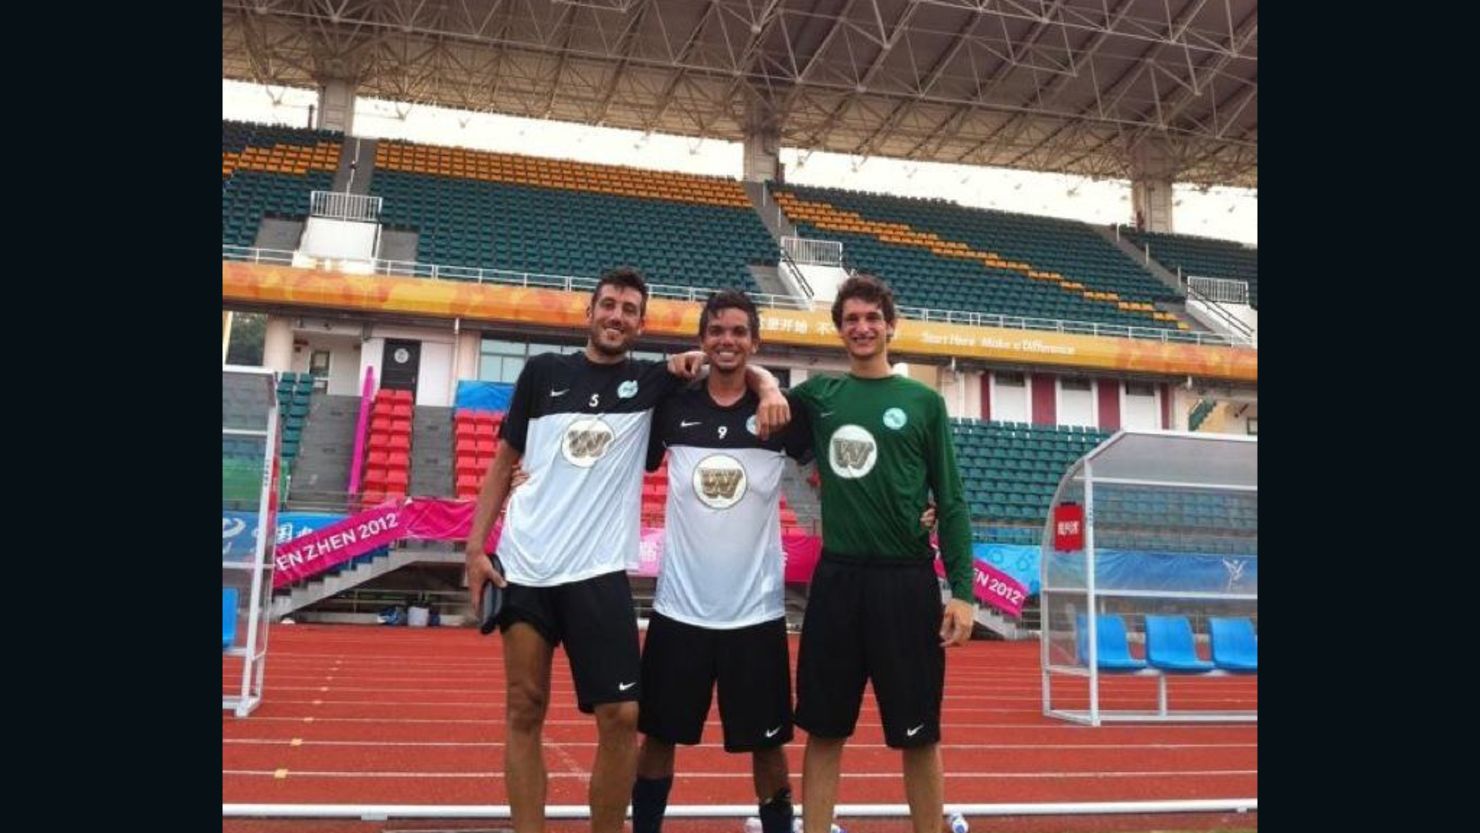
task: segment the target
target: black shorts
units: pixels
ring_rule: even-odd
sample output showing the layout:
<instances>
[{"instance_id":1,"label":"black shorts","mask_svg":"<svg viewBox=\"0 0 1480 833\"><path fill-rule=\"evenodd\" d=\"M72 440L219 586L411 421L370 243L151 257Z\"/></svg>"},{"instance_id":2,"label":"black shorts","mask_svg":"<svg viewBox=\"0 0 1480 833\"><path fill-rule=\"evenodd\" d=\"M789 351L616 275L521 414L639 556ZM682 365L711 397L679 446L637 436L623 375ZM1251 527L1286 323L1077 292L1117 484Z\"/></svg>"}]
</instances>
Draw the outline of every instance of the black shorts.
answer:
<instances>
[{"instance_id":1,"label":"black shorts","mask_svg":"<svg viewBox=\"0 0 1480 833\"><path fill-rule=\"evenodd\" d=\"M641 694L639 645L634 608L627 573L619 571L572 583L548 587L523 586L510 582L505 589L504 606L500 614L500 629L505 633L514 622L526 622L553 646L565 643L580 711L591 714L598 704L638 700Z\"/></svg>"},{"instance_id":2,"label":"black shorts","mask_svg":"<svg viewBox=\"0 0 1480 833\"><path fill-rule=\"evenodd\" d=\"M669 744L699 744L710 707L712 690L717 686L725 749L731 753L778 747L793 737L789 649L784 618L735 629L710 629L683 623L654 612L650 618L642 659L642 696L639 709L639 730Z\"/></svg>"},{"instance_id":3,"label":"black shorts","mask_svg":"<svg viewBox=\"0 0 1480 833\"><path fill-rule=\"evenodd\" d=\"M866 680L872 680L888 746L895 748L915 747L939 742L945 659L939 633L943 610L940 587L930 559L855 559L824 552L811 581L799 649L796 723L811 734L827 738L844 738L854 733Z\"/></svg>"}]
</instances>

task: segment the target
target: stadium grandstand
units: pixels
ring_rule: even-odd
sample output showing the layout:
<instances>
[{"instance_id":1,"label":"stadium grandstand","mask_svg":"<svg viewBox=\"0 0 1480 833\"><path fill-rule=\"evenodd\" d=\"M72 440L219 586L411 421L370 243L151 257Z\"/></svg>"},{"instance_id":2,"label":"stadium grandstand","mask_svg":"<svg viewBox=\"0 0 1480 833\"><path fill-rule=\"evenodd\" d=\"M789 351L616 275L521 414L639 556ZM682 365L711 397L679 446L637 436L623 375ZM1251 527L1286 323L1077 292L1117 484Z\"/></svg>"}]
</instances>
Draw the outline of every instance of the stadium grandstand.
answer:
<instances>
[{"instance_id":1,"label":"stadium grandstand","mask_svg":"<svg viewBox=\"0 0 1480 833\"><path fill-rule=\"evenodd\" d=\"M1148 813L1143 830L1257 827L1256 725L1065 727L1039 708L1039 645L1049 626L1037 592L1071 470L1121 432L1192 436L1258 436L1258 251L1251 244L1175 231L1179 187L1257 188L1257 5L1254 0L985 3L974 0L462 0L444 3L223 2L223 80L311 93L312 106L291 125L222 114L224 690L240 718L223 720L223 827L242 831L266 817L381 831L385 818L506 819L493 710L436 704L498 699L497 641L469 629L461 543L441 514L465 517L491 460L516 378L530 356L583 349L588 295L602 271L621 264L641 268L653 291L638 357L691 350L701 302L716 288L745 289L761 308L762 363L786 385L848 369L827 310L839 285L856 271L883 276L900 302L894 370L939 391L947 405L982 575L1006 575L1025 593L1018 610L982 604L975 640L954 657L946 692L946 800L976 816L1053 815L1059 830L1092 829L1098 813ZM1123 215L1105 223L902 193L888 177L806 182L782 160L792 151L1128 182ZM1257 491L1110 485L1087 523L1123 553L1192 553L1227 566L1257 559ZM543 149L540 132L566 126L736 144L732 169L685 173L655 157L562 158ZM508 151L357 126L369 102L543 120ZM740 830L749 771L706 743L690 759L711 783L675 787L675 831ZM903 793L873 714L858 756L863 777L842 782L840 820L850 831L904 831ZM1156 709L1158 695L1242 714L1257 710L1256 675L1109 676L1097 694ZM567 763L551 778L552 830L581 817L594 736L587 721L552 705L553 736ZM788 558L818 545L821 505L815 468L787 462L780 512ZM650 611L668 482L664 469L643 479L643 566L632 576L639 617ZM1192 595L1154 613L1187 616L1204 657L1225 615ZM808 588L788 572L787 623L800 626ZM1152 617L1129 618L1131 651L1141 656ZM376 529L390 511L402 530ZM1227 591L1246 568L1228 566ZM799 782L801 744L789 750Z\"/></svg>"}]
</instances>

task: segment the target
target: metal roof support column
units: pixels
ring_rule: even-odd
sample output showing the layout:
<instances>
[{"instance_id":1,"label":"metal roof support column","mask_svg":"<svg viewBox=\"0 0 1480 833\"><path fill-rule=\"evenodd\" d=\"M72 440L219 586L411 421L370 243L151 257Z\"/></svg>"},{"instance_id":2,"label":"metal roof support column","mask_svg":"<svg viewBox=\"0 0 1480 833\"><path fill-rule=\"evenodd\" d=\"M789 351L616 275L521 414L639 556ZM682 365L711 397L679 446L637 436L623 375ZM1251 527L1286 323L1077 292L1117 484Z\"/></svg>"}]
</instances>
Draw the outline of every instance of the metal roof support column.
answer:
<instances>
[{"instance_id":1,"label":"metal roof support column","mask_svg":"<svg viewBox=\"0 0 1480 833\"><path fill-rule=\"evenodd\" d=\"M1132 149L1132 190L1133 222L1140 230L1170 233L1174 231L1173 214L1173 179L1176 167L1168 144L1164 139L1149 136L1139 140Z\"/></svg>"},{"instance_id":2,"label":"metal roof support column","mask_svg":"<svg viewBox=\"0 0 1480 833\"><path fill-rule=\"evenodd\" d=\"M743 177L745 181L763 182L768 180L780 182L784 180L781 164L779 160L780 142L780 125L776 114L775 103L767 92L752 88L747 96L747 110L745 127L743 165Z\"/></svg>"},{"instance_id":3,"label":"metal roof support column","mask_svg":"<svg viewBox=\"0 0 1480 833\"><path fill-rule=\"evenodd\" d=\"M319 106L314 119L313 128L340 131L347 136L352 135L355 96L358 85L352 80L340 78L325 78L320 80L318 88L319 96Z\"/></svg>"}]
</instances>

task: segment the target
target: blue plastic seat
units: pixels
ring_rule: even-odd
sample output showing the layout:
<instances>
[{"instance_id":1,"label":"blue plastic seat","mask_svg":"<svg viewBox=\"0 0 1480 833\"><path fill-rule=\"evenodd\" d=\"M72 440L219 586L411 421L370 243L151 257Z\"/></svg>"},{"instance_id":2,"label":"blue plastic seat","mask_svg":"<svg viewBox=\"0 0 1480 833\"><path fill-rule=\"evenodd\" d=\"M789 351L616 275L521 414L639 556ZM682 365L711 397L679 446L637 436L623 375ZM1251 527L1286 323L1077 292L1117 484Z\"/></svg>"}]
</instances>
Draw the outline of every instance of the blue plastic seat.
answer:
<instances>
[{"instance_id":1,"label":"blue plastic seat","mask_svg":"<svg viewBox=\"0 0 1480 833\"><path fill-rule=\"evenodd\" d=\"M1118 615L1102 614L1097 616L1097 655L1099 669L1103 671L1138 671L1147 668L1146 661L1131 656L1123 620ZM1088 632L1085 614L1078 614L1076 618L1077 632L1076 636L1078 656L1081 664L1088 665Z\"/></svg>"},{"instance_id":2,"label":"blue plastic seat","mask_svg":"<svg viewBox=\"0 0 1480 833\"><path fill-rule=\"evenodd\" d=\"M1220 669L1241 673L1257 672L1257 639L1250 619L1235 616L1235 618L1213 618L1209 619L1213 662Z\"/></svg>"},{"instance_id":3,"label":"blue plastic seat","mask_svg":"<svg viewBox=\"0 0 1480 833\"><path fill-rule=\"evenodd\" d=\"M1198 658L1192 628L1185 616L1145 615L1147 660L1152 667L1165 671L1192 673L1211 671L1215 667L1212 662Z\"/></svg>"},{"instance_id":4,"label":"blue plastic seat","mask_svg":"<svg viewBox=\"0 0 1480 833\"><path fill-rule=\"evenodd\" d=\"M222 623L223 651L231 647L235 639L237 612L237 600L238 592L236 588L227 587L223 589L223 618Z\"/></svg>"}]
</instances>

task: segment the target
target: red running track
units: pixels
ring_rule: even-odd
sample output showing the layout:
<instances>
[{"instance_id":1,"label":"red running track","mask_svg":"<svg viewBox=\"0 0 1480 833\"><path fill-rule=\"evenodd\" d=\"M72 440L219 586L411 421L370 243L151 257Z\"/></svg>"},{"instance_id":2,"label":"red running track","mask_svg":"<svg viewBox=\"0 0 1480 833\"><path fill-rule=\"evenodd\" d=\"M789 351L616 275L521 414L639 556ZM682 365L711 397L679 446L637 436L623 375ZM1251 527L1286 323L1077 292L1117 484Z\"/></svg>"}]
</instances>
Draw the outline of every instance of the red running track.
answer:
<instances>
[{"instance_id":1,"label":"red running track","mask_svg":"<svg viewBox=\"0 0 1480 833\"><path fill-rule=\"evenodd\" d=\"M223 712L223 803L431 804L506 804L501 773L503 748L501 640L464 629L296 625L272 628L263 704L247 719ZM948 803L1050 802L1257 798L1257 727L1252 724L1187 724L1079 726L1042 716L1038 642L980 642L948 651L942 750ZM584 804L596 739L592 719L576 710L564 652L557 651L545 740L551 804ZM724 753L715 709L705 732L705 744L680 748L672 804L742 804L752 802L748 756ZM871 692L844 757L839 803L904 804L898 752L884 748L877 710ZM1257 677L1172 678L1168 698L1174 708L1257 710ZM1152 710L1157 698L1154 678L1102 678L1102 705ZM795 784L799 784L805 733L786 748ZM239 687L240 664L223 662L223 691Z\"/></svg>"}]
</instances>

